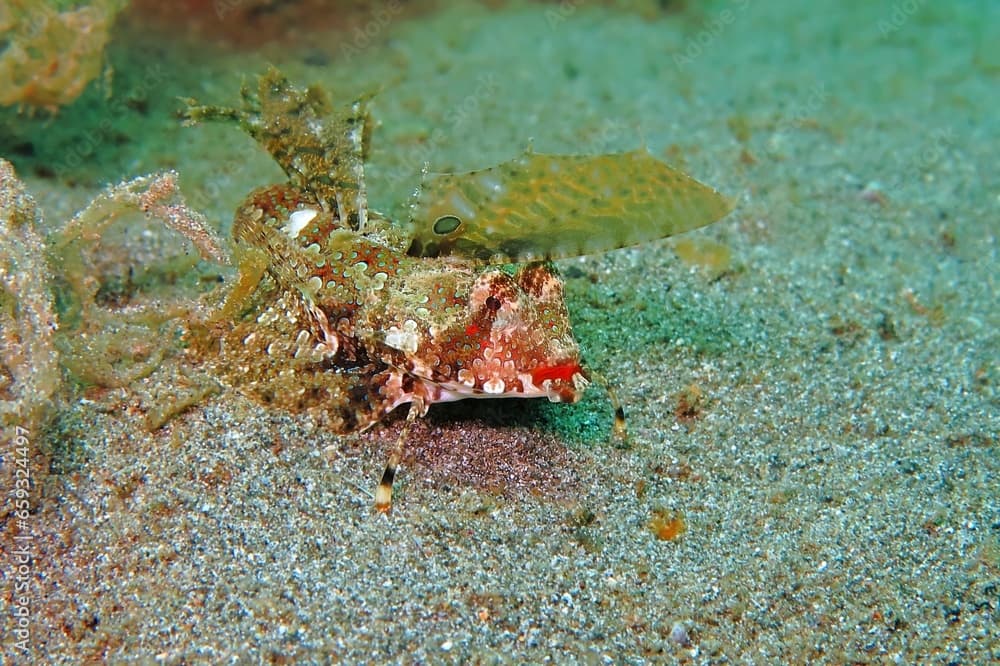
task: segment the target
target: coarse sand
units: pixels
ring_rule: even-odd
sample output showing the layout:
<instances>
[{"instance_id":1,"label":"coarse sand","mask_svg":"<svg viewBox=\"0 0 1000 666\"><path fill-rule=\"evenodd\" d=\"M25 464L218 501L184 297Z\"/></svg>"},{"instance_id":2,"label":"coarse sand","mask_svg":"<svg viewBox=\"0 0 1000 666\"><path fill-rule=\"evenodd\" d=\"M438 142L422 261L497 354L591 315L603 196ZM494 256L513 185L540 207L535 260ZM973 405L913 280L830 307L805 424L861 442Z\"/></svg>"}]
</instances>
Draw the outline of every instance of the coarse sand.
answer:
<instances>
[{"instance_id":1,"label":"coarse sand","mask_svg":"<svg viewBox=\"0 0 1000 666\"><path fill-rule=\"evenodd\" d=\"M267 410L223 388L150 433L143 425L147 412L198 382L178 356L128 388L75 390L28 443L55 452L28 526L6 523L2 573L3 663L514 663L981 664L1000 661L1000 309L998 299L1000 208L1000 4L985 1L838 3L731 0L654 13L572 3L453 7L387 20L316 46L203 56L130 33L111 49L120 96L141 85L142 101L114 110L118 143L99 125L105 97L92 93L53 118L0 115L0 154L13 162L53 229L112 181L173 167L189 200L227 236L233 209L252 187L282 180L280 171L236 128L178 126L176 95L233 104L241 80L272 62L298 83L320 82L337 96L376 92L368 186L373 206L398 216L425 163L435 171L466 170L502 162L528 147L550 153L600 153L642 147L737 199L737 210L722 222L677 240L559 262L577 338L588 362L615 386L628 414L630 447L611 442L612 408L599 389L571 407L539 401L468 401L436 407L414 427L390 516L372 511L372 490L403 419L351 436L336 436L304 418ZM18 603L14 534L30 534L30 604ZM68 158L96 136L84 161Z\"/></svg>"}]
</instances>

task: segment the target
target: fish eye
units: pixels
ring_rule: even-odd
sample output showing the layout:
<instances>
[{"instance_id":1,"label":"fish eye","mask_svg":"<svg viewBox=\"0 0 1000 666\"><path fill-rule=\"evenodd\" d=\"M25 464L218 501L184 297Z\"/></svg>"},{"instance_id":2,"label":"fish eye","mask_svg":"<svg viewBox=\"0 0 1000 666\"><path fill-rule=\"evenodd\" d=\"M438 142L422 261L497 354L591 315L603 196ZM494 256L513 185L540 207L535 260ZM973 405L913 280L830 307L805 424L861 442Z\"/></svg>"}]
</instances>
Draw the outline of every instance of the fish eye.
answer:
<instances>
[{"instance_id":1,"label":"fish eye","mask_svg":"<svg viewBox=\"0 0 1000 666\"><path fill-rule=\"evenodd\" d=\"M462 222L460 218L454 215L445 215L440 217L434 222L433 229L434 233L441 235L446 235L452 233L460 226Z\"/></svg>"}]
</instances>

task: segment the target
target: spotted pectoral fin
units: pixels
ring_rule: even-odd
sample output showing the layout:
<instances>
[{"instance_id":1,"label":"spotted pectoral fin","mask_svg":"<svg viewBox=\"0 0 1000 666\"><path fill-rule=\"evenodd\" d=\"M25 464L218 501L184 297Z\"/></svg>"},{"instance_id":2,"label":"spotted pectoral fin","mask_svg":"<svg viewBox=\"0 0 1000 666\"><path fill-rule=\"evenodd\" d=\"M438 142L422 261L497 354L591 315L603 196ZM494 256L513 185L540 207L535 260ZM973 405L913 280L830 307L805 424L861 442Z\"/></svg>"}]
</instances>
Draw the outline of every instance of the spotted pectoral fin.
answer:
<instances>
[{"instance_id":1,"label":"spotted pectoral fin","mask_svg":"<svg viewBox=\"0 0 1000 666\"><path fill-rule=\"evenodd\" d=\"M413 239L409 253L416 256L458 255L496 263L505 263L564 258L601 252L666 237L701 227L721 219L733 209L733 202L712 188L655 159L643 149L625 153L595 156L564 156L527 153L511 161L486 169L465 173L428 175L412 207Z\"/></svg>"},{"instance_id":2,"label":"spotted pectoral fin","mask_svg":"<svg viewBox=\"0 0 1000 666\"><path fill-rule=\"evenodd\" d=\"M378 370L362 365L346 368L334 362L338 344L325 340L316 331L299 297L289 293L276 298L271 298L258 298L238 319L232 327L222 331L210 363L216 375L225 383L254 401L266 406L296 413L306 412L334 431L349 432L369 426L380 418L386 410L372 378Z\"/></svg>"}]
</instances>

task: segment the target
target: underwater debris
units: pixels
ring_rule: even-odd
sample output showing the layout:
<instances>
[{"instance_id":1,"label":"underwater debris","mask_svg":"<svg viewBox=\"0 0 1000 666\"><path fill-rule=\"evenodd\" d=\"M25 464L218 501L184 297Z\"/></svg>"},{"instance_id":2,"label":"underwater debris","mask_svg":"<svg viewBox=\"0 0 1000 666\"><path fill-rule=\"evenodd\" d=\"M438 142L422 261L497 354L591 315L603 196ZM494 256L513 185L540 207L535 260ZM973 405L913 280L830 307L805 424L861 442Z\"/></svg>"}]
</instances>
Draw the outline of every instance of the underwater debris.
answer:
<instances>
[{"instance_id":1,"label":"underwater debris","mask_svg":"<svg viewBox=\"0 0 1000 666\"><path fill-rule=\"evenodd\" d=\"M682 514L679 512L672 511L661 507L653 509L651 517L647 524L647 528L658 540L671 541L676 539L686 532L687 526Z\"/></svg>"},{"instance_id":2,"label":"underwater debris","mask_svg":"<svg viewBox=\"0 0 1000 666\"><path fill-rule=\"evenodd\" d=\"M0 55L0 105L7 106L17 104L54 111L76 99L91 81L100 74L103 66L103 52L116 16L127 4L127 0L94 0L71 3L42 2L25 0L13 0L0 6L0 32L4 37ZM60 7L69 3L73 8Z\"/></svg>"},{"instance_id":3,"label":"underwater debris","mask_svg":"<svg viewBox=\"0 0 1000 666\"><path fill-rule=\"evenodd\" d=\"M376 508L389 510L393 477L402 457L409 423L425 414L431 404L468 398L543 397L559 402L576 402L590 382L571 329L561 281L548 260L604 251L668 236L712 223L729 213L733 204L721 194L640 151L615 155L561 156L526 153L509 162L477 172L427 175L412 204L409 225L400 225L367 208L363 169L370 122L363 102L355 101L336 109L317 88L297 89L273 67L259 78L256 92L244 86L242 109L199 105L189 99L188 122L215 119L233 121L262 145L283 168L290 181L253 190L237 210L233 228L240 278L223 311L237 316L215 346L218 355L210 363L223 380L264 405L310 414L339 433L367 429L404 403L411 405L376 494ZM625 420L618 407L615 428Z\"/></svg>"},{"instance_id":4,"label":"underwater debris","mask_svg":"<svg viewBox=\"0 0 1000 666\"><path fill-rule=\"evenodd\" d=\"M708 403L708 399L703 390L697 384L691 383L676 393L674 397L676 401L674 412L675 418L682 423L690 424L701 417Z\"/></svg>"}]
</instances>

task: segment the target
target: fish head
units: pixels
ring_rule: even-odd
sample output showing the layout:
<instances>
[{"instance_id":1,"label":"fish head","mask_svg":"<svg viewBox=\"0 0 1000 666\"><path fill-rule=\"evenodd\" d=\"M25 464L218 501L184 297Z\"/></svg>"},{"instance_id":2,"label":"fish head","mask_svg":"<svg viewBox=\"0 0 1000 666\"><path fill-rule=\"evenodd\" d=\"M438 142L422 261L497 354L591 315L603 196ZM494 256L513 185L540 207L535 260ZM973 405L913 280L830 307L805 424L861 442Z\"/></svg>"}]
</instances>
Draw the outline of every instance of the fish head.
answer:
<instances>
[{"instance_id":1,"label":"fish head","mask_svg":"<svg viewBox=\"0 0 1000 666\"><path fill-rule=\"evenodd\" d=\"M561 281L552 264L545 262L500 266L425 259L410 275L409 288L424 292L421 298L398 297L379 311L392 314L393 323L382 325L382 345L389 353L382 358L424 384L424 399L428 404L477 397L545 397L554 402L577 402L589 383L571 327ZM416 275L423 268L423 278Z\"/></svg>"}]
</instances>

